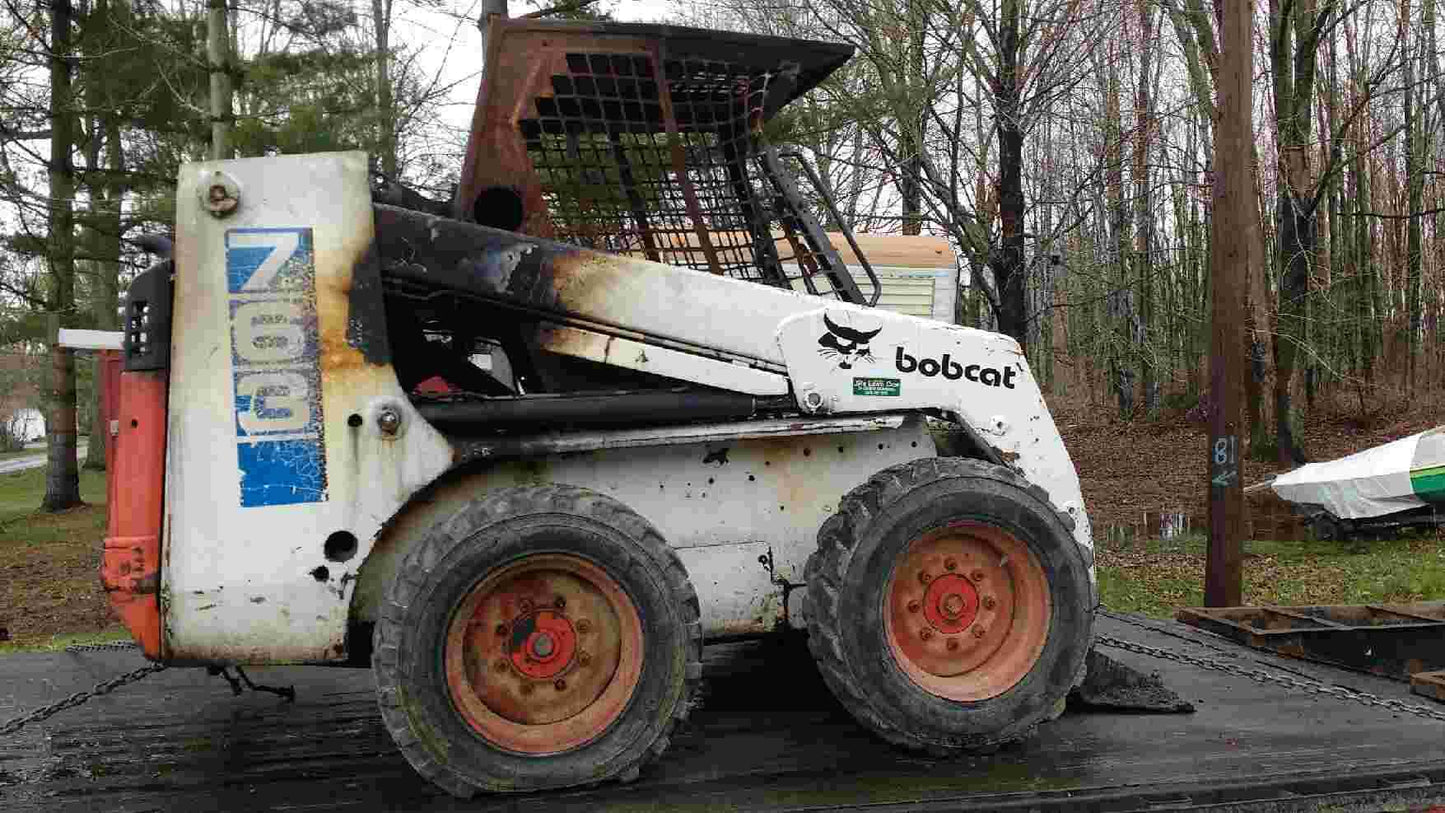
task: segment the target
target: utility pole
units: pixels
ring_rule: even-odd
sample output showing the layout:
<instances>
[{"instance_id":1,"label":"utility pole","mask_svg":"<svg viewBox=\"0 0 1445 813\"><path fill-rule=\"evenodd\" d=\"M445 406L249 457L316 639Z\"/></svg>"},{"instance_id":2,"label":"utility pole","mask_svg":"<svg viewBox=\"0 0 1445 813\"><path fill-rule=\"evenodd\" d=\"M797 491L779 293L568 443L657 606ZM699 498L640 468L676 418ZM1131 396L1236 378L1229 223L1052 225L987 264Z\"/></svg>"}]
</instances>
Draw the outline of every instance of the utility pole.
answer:
<instances>
[{"instance_id":1,"label":"utility pole","mask_svg":"<svg viewBox=\"0 0 1445 813\"><path fill-rule=\"evenodd\" d=\"M1243 387L1248 368L1245 356L1245 301L1249 275L1257 272L1263 254L1257 243L1258 219L1252 180L1252 40L1253 0L1217 0L1215 6L1222 43L1216 114L1216 148L1213 184L1214 219L1211 231L1211 291L1210 434L1208 450L1209 500L1209 547L1206 565L1204 603L1209 607L1236 606L1242 603L1242 541L1247 527L1242 483Z\"/></svg>"}]
</instances>

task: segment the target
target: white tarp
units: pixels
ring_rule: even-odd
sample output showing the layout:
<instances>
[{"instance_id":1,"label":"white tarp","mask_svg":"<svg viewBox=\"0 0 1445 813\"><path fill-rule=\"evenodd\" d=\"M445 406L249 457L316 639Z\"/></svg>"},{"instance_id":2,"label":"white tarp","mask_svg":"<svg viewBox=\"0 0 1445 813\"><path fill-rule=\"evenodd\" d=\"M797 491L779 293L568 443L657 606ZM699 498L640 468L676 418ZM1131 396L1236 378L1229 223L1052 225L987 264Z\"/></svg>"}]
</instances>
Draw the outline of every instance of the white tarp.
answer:
<instances>
[{"instance_id":1,"label":"white tarp","mask_svg":"<svg viewBox=\"0 0 1445 813\"><path fill-rule=\"evenodd\" d=\"M1309 464L1279 476L1270 483L1277 496L1292 503L1321 505L1338 519L1357 519L1381 516L1425 505L1422 495L1434 497L1438 494L1432 486L1439 477L1439 469L1445 465L1445 426L1404 438L1333 461Z\"/></svg>"}]
</instances>

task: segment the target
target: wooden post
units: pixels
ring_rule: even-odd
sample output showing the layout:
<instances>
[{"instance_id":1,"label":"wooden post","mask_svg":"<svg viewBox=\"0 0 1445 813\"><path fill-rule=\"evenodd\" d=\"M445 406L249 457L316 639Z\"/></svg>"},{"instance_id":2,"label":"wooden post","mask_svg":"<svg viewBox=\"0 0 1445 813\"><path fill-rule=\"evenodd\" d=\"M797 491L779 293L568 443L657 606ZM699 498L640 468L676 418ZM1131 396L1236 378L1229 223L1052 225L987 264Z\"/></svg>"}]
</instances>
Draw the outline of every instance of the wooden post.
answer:
<instances>
[{"instance_id":1,"label":"wooden post","mask_svg":"<svg viewBox=\"0 0 1445 813\"><path fill-rule=\"evenodd\" d=\"M1210 436L1208 449L1209 503L1209 547L1206 565L1204 603L1209 607L1238 606L1242 599L1242 540L1247 527L1242 482L1243 383L1246 374L1245 297L1249 275L1256 273L1263 254L1257 238L1258 218L1252 178L1252 39L1253 0L1223 0L1216 4L1222 47L1216 114L1217 143L1213 190L1214 220L1211 232L1211 293Z\"/></svg>"}]
</instances>

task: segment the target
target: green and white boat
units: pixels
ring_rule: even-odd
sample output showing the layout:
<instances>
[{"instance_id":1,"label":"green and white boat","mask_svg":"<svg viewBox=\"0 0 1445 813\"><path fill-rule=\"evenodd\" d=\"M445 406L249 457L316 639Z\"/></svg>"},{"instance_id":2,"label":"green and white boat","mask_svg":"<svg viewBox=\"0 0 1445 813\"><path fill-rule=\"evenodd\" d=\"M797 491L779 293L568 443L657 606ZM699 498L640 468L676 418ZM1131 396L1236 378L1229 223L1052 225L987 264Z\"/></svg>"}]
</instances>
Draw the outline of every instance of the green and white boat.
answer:
<instances>
[{"instance_id":1,"label":"green and white boat","mask_svg":"<svg viewBox=\"0 0 1445 813\"><path fill-rule=\"evenodd\" d=\"M1276 477L1269 485L1279 497L1298 506L1321 537L1330 538L1349 535L1352 531L1416 525L1440 524L1445 518L1445 426L1441 426L1332 461L1308 464Z\"/></svg>"}]
</instances>

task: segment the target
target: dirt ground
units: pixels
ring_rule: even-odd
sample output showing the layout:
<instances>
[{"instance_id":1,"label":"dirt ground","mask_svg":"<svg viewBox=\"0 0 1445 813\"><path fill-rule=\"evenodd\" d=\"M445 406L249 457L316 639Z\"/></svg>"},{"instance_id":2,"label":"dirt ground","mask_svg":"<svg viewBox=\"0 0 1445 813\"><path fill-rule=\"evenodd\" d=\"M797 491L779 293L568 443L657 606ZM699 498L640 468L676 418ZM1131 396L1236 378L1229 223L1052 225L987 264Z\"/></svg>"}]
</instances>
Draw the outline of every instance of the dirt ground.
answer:
<instances>
[{"instance_id":1,"label":"dirt ground","mask_svg":"<svg viewBox=\"0 0 1445 813\"><path fill-rule=\"evenodd\" d=\"M1158 420L1120 421L1111 405L1056 399L1050 406L1079 474L1086 503L1097 538L1106 538L1111 529L1123 528L1149 535L1158 534L1160 513L1184 513L1194 528L1207 528L1207 424L1183 410L1166 410ZM1320 396L1303 427L1305 453L1312 462L1334 459L1444 424L1445 411L1434 397L1411 400L1398 393L1374 399L1362 411L1346 392ZM1275 535L1293 530L1286 505L1266 491L1249 498L1254 527L1252 535ZM1246 487L1295 466L1246 457L1241 468Z\"/></svg>"},{"instance_id":2,"label":"dirt ground","mask_svg":"<svg viewBox=\"0 0 1445 813\"><path fill-rule=\"evenodd\" d=\"M1161 513L1184 513L1195 528L1205 528L1207 427L1179 410L1168 411L1157 420L1120 421L1109 405L1055 399L1053 413L1079 472L1087 505L1098 538L1107 541L1110 534L1125 528L1131 537L1157 535ZM125 635L109 609L98 581L99 547L104 525L104 506L92 498L92 504L57 517L16 517L0 524L0 653L9 648L63 645L79 635L82 640ZM1312 460L1332 459L1444 423L1434 402L1384 399L1363 413L1343 396L1321 400L1305 427L1305 450ZM1256 535L1279 532L1290 521L1282 503L1266 497L1252 499ZM1249 485L1290 467L1248 459L1244 465L1244 482ZM40 543L19 538L37 533L46 538ZM103 494L103 483L91 487Z\"/></svg>"}]
</instances>

